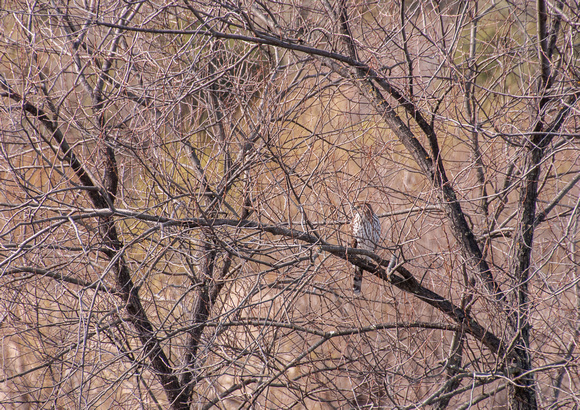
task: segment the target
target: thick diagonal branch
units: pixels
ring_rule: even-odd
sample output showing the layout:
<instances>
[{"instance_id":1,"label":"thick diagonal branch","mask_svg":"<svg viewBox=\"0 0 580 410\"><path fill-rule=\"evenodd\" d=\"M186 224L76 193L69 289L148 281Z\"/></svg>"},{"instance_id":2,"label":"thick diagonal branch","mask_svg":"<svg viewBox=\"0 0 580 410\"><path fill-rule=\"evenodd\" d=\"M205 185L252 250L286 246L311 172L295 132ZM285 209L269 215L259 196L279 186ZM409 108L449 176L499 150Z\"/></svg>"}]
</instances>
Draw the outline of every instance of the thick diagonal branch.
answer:
<instances>
[{"instance_id":1,"label":"thick diagonal branch","mask_svg":"<svg viewBox=\"0 0 580 410\"><path fill-rule=\"evenodd\" d=\"M118 289L118 293L124 302L128 321L135 327L146 354L150 359L153 370L158 376L170 401L177 408L187 408L185 403L180 403L176 401L181 390L178 378L174 375L168 358L162 348L156 336L156 332L148 317L142 304L138 292L131 278L131 274L123 254L123 244L119 238L112 213L98 215L100 230L104 244L104 252L111 262L111 270L114 274ZM37 119L50 133L52 138L56 141L65 161L70 165L80 182L86 187L97 188L90 175L86 170L81 161L75 154L55 120L50 119L44 111L24 99L17 93L4 81L0 81L0 85L6 92L6 96L22 104L22 110ZM110 208L109 194L114 196L115 192L106 192L102 189L86 189L94 208L105 209ZM117 184L108 184L107 190L114 188ZM110 157L105 161L111 161Z\"/></svg>"},{"instance_id":2,"label":"thick diagonal branch","mask_svg":"<svg viewBox=\"0 0 580 410\"><path fill-rule=\"evenodd\" d=\"M384 80L371 76L366 67L359 65L354 71L358 86L372 103L390 128L413 157L424 173L437 189L440 202L450 221L453 234L460 245L462 253L469 266L476 271L478 277L482 279L488 290L498 301L503 301L505 296L497 283L468 223L452 186L446 175L436 135L433 128L425 120L413 104L405 99ZM398 100L403 102L403 106L413 117L426 136L431 150L431 157L423 146L386 100L372 78ZM357 60L354 40L348 26L348 20L345 6L341 3L342 11L339 13L341 32L352 60Z\"/></svg>"}]
</instances>

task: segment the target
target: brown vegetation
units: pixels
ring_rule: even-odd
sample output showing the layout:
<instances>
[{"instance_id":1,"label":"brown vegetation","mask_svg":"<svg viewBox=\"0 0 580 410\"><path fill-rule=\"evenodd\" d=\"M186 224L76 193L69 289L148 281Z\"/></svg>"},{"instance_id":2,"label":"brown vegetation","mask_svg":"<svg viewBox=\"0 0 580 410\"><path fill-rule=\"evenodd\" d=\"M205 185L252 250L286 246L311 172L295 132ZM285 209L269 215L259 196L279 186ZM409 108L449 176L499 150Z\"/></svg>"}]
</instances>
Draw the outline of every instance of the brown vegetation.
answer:
<instances>
[{"instance_id":1,"label":"brown vegetation","mask_svg":"<svg viewBox=\"0 0 580 410\"><path fill-rule=\"evenodd\" d=\"M578 342L580 334L580 165L578 41L579 7L562 2L351 2L347 1L259 2L77 2L9 0L0 6L0 349L0 405L9 408L383 408L570 408L580 405ZM383 239L376 253L349 249L353 202L369 201L381 219ZM355 265L366 269L361 296L351 292Z\"/></svg>"}]
</instances>

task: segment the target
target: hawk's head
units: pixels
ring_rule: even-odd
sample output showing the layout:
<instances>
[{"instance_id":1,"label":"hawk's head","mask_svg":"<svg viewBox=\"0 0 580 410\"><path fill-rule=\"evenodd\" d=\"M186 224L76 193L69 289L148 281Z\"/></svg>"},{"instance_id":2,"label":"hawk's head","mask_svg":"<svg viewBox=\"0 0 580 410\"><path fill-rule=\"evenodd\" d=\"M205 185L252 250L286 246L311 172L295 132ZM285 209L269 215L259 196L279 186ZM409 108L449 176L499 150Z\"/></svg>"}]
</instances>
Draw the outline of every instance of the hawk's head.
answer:
<instances>
[{"instance_id":1,"label":"hawk's head","mask_svg":"<svg viewBox=\"0 0 580 410\"><path fill-rule=\"evenodd\" d=\"M354 212L358 213L358 214L367 219L371 219L373 214L374 214L371 204L368 202L356 202L353 207Z\"/></svg>"}]
</instances>

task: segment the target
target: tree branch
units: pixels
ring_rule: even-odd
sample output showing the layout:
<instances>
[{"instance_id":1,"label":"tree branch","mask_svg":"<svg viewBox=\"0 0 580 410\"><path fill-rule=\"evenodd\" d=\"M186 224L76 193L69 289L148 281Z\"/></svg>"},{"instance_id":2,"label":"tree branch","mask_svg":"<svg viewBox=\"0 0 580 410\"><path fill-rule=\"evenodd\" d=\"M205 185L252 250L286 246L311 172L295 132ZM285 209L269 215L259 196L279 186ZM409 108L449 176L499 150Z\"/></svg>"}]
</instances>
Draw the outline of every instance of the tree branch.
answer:
<instances>
[{"instance_id":1,"label":"tree branch","mask_svg":"<svg viewBox=\"0 0 580 410\"><path fill-rule=\"evenodd\" d=\"M182 389L178 379L174 374L169 360L156 337L156 331L148 318L136 288L131 278L131 273L123 255L124 247L118 236L113 217L113 213L100 213L99 217L101 222L99 226L105 246L104 252L112 263L111 268L115 275L119 294L123 300L131 323L136 329L142 344L155 372L158 376L170 401L175 408L188 408L187 403L176 402ZM80 161L75 155L55 121L51 120L43 110L24 100L2 79L0 86L6 90L9 98L22 104L22 110L36 117L52 134L52 138L56 140L65 159L70 165L81 182L88 187L96 186ZM100 210L112 208L112 204L103 194L103 190L86 190L94 206ZM113 195L117 193L108 191L105 195Z\"/></svg>"}]
</instances>

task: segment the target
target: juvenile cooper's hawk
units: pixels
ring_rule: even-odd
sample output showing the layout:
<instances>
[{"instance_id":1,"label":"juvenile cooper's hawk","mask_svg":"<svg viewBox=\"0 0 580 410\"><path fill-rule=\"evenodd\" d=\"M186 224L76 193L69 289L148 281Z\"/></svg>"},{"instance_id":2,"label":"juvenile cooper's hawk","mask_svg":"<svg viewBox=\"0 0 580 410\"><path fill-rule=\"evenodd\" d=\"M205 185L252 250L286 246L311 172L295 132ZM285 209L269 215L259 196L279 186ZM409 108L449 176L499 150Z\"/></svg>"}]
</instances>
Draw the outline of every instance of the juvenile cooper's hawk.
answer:
<instances>
[{"instance_id":1,"label":"juvenile cooper's hawk","mask_svg":"<svg viewBox=\"0 0 580 410\"><path fill-rule=\"evenodd\" d=\"M354 205L353 209L354 213L352 224L352 232L353 238L352 247L374 252L380 239L381 231L380 221L369 203L365 202ZM355 272L353 282L353 291L358 294L361 292L363 272L361 267L355 267ZM369 257L365 256L363 257L371 261Z\"/></svg>"}]
</instances>

